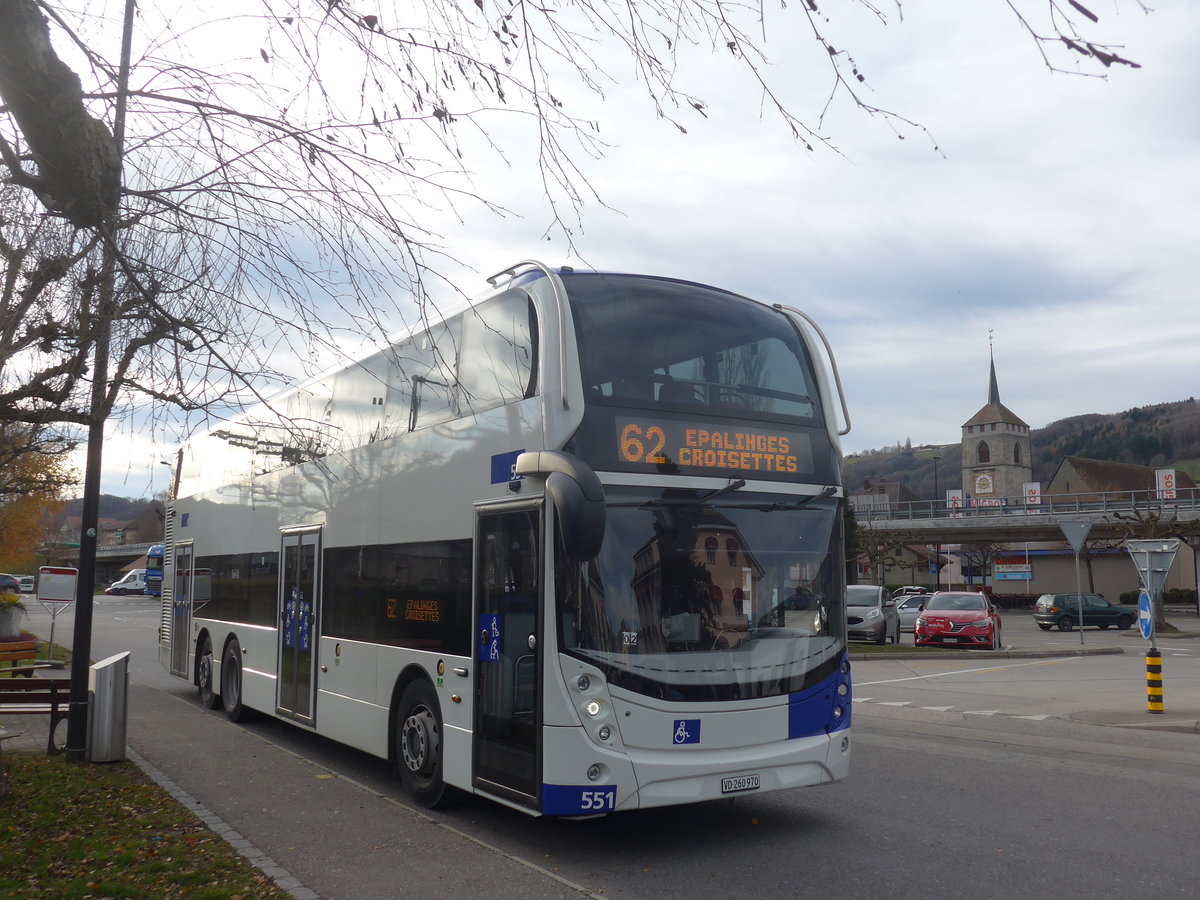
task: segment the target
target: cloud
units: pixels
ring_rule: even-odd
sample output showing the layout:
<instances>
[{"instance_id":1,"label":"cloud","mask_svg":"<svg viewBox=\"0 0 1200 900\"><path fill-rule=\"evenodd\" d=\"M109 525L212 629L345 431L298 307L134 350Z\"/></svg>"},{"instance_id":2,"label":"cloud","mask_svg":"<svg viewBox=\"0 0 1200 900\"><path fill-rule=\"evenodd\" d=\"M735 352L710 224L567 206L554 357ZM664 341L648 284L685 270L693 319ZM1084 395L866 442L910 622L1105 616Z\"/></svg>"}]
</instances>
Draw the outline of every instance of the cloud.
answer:
<instances>
[{"instance_id":1,"label":"cloud","mask_svg":"<svg viewBox=\"0 0 1200 900\"><path fill-rule=\"evenodd\" d=\"M637 83L612 86L603 103L571 95L572 113L602 122L600 135L613 146L605 158L583 166L587 179L611 208L590 203L571 250L562 236L544 234L549 218L533 163L536 150L515 122L497 121L495 134L506 140L507 166L483 142L463 141L478 192L515 213L502 219L467 204L427 223L465 267L451 276L468 296L484 289L483 276L525 258L694 279L768 301L793 303L814 314L834 344L856 426L842 444L848 452L897 442L957 442L961 426L986 400L990 331L1005 404L1036 428L1063 417L1186 398L1198 382L1200 207L1200 112L1191 95L1200 78L1200 7L1190 0L1163 0L1147 15L1128 2L1101 24L1144 69L1114 68L1105 79L1050 73L1005 3L961 4L912 0L885 26L861 11L837 22L836 44L854 47L870 101L919 121L930 130L907 129L902 140L883 122L837 101L821 126L845 155L799 147L759 104L751 85L720 56L688 50L681 71L708 102L708 117L686 113L687 135L653 116ZM820 112L830 86L813 42L794 24L769 43L770 73L797 109ZM161 440L119 436L126 457L111 463L133 491L135 460L161 455Z\"/></svg>"}]
</instances>

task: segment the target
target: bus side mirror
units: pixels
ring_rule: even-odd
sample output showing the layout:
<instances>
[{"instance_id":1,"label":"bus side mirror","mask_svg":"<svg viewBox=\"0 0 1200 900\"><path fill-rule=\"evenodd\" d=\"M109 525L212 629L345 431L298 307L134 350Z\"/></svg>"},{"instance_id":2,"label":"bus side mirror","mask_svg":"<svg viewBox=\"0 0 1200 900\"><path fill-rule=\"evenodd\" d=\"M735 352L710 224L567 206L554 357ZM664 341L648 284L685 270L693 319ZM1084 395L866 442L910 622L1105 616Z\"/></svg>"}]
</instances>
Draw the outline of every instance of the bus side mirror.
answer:
<instances>
[{"instance_id":1,"label":"bus side mirror","mask_svg":"<svg viewBox=\"0 0 1200 900\"><path fill-rule=\"evenodd\" d=\"M545 476L545 493L552 499L565 552L572 560L585 561L594 558L602 545L606 521L603 485L588 465L574 455L558 451L532 451L519 454L515 464L515 474Z\"/></svg>"}]
</instances>

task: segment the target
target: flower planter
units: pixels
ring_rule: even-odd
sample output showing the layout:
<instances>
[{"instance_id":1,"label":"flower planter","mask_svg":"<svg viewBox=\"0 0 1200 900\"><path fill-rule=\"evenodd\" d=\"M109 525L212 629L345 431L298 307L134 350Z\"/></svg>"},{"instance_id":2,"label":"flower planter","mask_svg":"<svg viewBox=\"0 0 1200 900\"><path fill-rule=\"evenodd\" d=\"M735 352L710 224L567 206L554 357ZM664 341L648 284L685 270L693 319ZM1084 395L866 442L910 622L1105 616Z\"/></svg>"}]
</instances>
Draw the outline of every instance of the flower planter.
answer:
<instances>
[{"instance_id":1,"label":"flower planter","mask_svg":"<svg viewBox=\"0 0 1200 900\"><path fill-rule=\"evenodd\" d=\"M20 624L20 619L24 615L24 611L14 606L0 607L0 639L19 637L21 633Z\"/></svg>"}]
</instances>

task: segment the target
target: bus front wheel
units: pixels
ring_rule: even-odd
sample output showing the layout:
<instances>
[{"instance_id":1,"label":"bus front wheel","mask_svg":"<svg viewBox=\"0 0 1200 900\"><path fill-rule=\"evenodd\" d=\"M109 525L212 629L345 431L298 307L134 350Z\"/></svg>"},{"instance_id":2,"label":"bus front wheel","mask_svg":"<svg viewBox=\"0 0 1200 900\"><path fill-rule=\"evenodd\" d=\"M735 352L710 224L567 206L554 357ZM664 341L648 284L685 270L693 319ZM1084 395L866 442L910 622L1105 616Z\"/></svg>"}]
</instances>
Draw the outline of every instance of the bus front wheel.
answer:
<instances>
[{"instance_id":1,"label":"bus front wheel","mask_svg":"<svg viewBox=\"0 0 1200 900\"><path fill-rule=\"evenodd\" d=\"M422 807L433 808L441 804L446 793L442 770L442 726L438 701L431 685L425 680L416 680L409 684L402 693L396 719L395 752L396 769L407 793Z\"/></svg>"},{"instance_id":2,"label":"bus front wheel","mask_svg":"<svg viewBox=\"0 0 1200 900\"><path fill-rule=\"evenodd\" d=\"M213 649L210 637L206 634L201 640L197 653L197 679L199 699L202 705L208 709L215 709L220 702L220 697L213 689L213 668L214 658Z\"/></svg>"},{"instance_id":3,"label":"bus front wheel","mask_svg":"<svg viewBox=\"0 0 1200 900\"><path fill-rule=\"evenodd\" d=\"M248 721L252 716L252 711L244 705L242 697L242 676L241 647L236 639L229 642L223 654L221 670L221 698L227 717L233 722L238 723Z\"/></svg>"}]
</instances>

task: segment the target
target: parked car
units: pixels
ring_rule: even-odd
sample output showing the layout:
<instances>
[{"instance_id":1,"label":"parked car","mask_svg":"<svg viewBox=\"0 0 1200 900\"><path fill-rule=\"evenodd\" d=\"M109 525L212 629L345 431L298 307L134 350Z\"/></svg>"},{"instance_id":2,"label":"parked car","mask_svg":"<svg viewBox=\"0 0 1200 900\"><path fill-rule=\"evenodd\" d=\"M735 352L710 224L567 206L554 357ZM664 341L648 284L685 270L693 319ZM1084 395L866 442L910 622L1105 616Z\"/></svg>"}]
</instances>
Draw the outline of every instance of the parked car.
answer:
<instances>
[{"instance_id":1,"label":"parked car","mask_svg":"<svg viewBox=\"0 0 1200 900\"><path fill-rule=\"evenodd\" d=\"M146 588L145 574L147 570L139 568L131 570L121 579L113 583L105 589L103 593L119 596L130 594L145 594Z\"/></svg>"},{"instance_id":2,"label":"parked car","mask_svg":"<svg viewBox=\"0 0 1200 900\"><path fill-rule=\"evenodd\" d=\"M911 585L899 587L893 590L891 595L895 600L905 595L914 594L924 594L929 592L926 587Z\"/></svg>"},{"instance_id":3,"label":"parked car","mask_svg":"<svg viewBox=\"0 0 1200 900\"><path fill-rule=\"evenodd\" d=\"M1064 631L1069 631L1080 624L1080 596L1082 599L1082 624L1086 626L1095 625L1105 630L1113 624L1123 630L1129 629L1136 620L1135 612L1126 607L1110 603L1097 594L1060 593L1056 594L1042 594L1034 605L1034 620L1042 630L1049 630L1052 626Z\"/></svg>"},{"instance_id":4,"label":"parked car","mask_svg":"<svg viewBox=\"0 0 1200 900\"><path fill-rule=\"evenodd\" d=\"M877 644L883 644L890 638L894 644L900 642L900 622L895 605L885 588L871 585L849 585L847 589L847 636L851 639L870 640Z\"/></svg>"},{"instance_id":5,"label":"parked car","mask_svg":"<svg viewBox=\"0 0 1200 900\"><path fill-rule=\"evenodd\" d=\"M20 592L20 584L18 578L12 575L0 573L0 593L5 592L12 592L16 593Z\"/></svg>"},{"instance_id":6,"label":"parked car","mask_svg":"<svg viewBox=\"0 0 1200 900\"><path fill-rule=\"evenodd\" d=\"M927 593L915 593L902 595L895 598L896 609L899 616L901 631L911 634L914 630L916 620L923 606L929 599L931 595Z\"/></svg>"},{"instance_id":7,"label":"parked car","mask_svg":"<svg viewBox=\"0 0 1200 900\"><path fill-rule=\"evenodd\" d=\"M35 577L31 575L23 575L21 576L17 576L19 584L19 589L21 593L33 593L35 589Z\"/></svg>"},{"instance_id":8,"label":"parked car","mask_svg":"<svg viewBox=\"0 0 1200 900\"><path fill-rule=\"evenodd\" d=\"M1002 648L1001 623L998 610L982 592L936 592L929 598L915 623L914 636L916 646L975 646L998 650Z\"/></svg>"}]
</instances>

